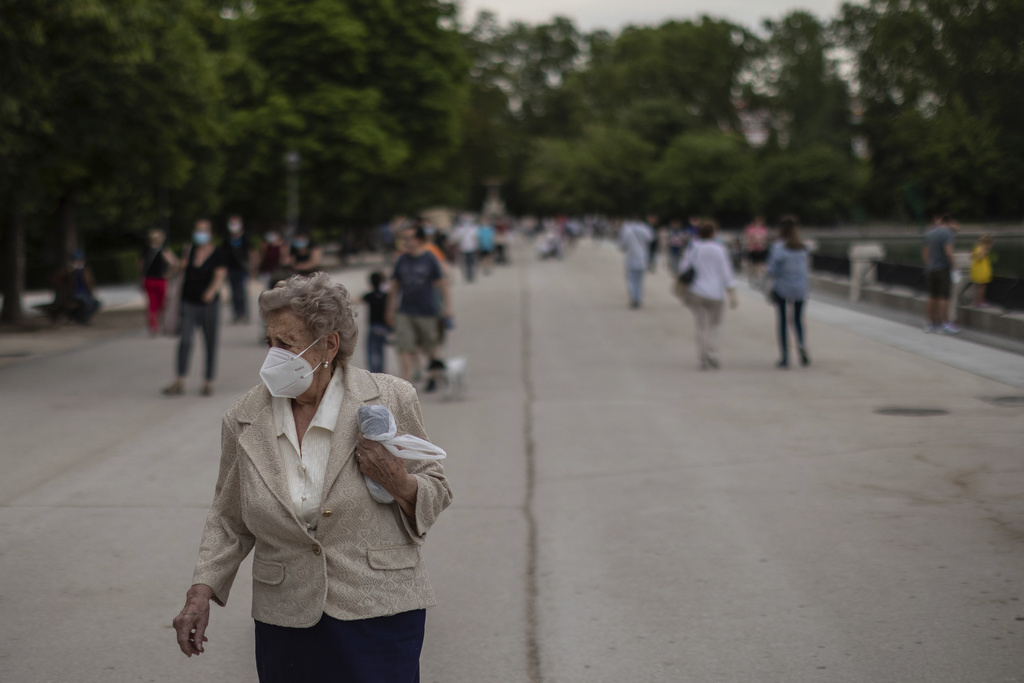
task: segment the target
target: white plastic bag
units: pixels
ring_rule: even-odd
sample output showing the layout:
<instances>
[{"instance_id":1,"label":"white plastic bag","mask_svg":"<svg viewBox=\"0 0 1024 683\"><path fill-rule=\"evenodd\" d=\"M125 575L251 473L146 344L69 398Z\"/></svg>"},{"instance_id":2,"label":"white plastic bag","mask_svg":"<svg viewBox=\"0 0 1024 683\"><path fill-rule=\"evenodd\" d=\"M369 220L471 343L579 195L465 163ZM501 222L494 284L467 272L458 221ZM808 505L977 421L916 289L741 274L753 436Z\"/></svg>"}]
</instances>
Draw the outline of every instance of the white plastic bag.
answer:
<instances>
[{"instance_id":1,"label":"white plastic bag","mask_svg":"<svg viewBox=\"0 0 1024 683\"><path fill-rule=\"evenodd\" d=\"M396 422L390 410L384 405L371 405L358 407L357 418L359 428L365 438L379 442L391 453L399 458L413 460L438 460L446 457L446 452L432 443L412 435L398 435ZM379 503L388 504L395 500L379 483L364 475L368 490L373 498Z\"/></svg>"}]
</instances>

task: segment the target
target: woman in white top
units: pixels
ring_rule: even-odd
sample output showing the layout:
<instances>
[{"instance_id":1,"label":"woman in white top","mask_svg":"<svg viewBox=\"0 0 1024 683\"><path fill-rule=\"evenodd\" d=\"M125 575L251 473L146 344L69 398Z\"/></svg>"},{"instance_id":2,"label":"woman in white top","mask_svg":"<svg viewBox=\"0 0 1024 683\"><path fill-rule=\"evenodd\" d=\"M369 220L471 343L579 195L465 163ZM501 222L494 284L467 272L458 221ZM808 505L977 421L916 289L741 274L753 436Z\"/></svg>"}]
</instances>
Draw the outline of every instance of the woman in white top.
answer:
<instances>
[{"instance_id":1,"label":"woman in white top","mask_svg":"<svg viewBox=\"0 0 1024 683\"><path fill-rule=\"evenodd\" d=\"M727 250L713 239L718 226L713 221L705 220L698 226L698 239L692 243L679 265L678 272L681 277L691 266L696 273L688 286L687 303L695 317L697 349L701 369L718 368L717 346L724 301L728 297L730 307L735 308L738 303L735 290L736 283Z\"/></svg>"}]
</instances>

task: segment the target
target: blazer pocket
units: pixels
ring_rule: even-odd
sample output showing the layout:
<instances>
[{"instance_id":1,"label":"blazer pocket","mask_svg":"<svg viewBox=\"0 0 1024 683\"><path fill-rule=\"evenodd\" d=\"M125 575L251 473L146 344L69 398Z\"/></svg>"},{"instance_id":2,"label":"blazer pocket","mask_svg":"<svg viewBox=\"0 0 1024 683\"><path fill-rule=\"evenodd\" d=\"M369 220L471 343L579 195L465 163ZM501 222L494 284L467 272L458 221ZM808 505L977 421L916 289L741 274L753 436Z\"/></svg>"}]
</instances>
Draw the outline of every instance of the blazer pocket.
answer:
<instances>
[{"instance_id":1,"label":"blazer pocket","mask_svg":"<svg viewBox=\"0 0 1024 683\"><path fill-rule=\"evenodd\" d=\"M418 547L411 545L403 545L367 549L368 564L374 569L383 570L394 570L412 568L420 562L420 555Z\"/></svg>"},{"instance_id":2,"label":"blazer pocket","mask_svg":"<svg viewBox=\"0 0 1024 683\"><path fill-rule=\"evenodd\" d=\"M254 559L252 570L252 575L254 580L262 583L273 585L277 585L283 582L285 575L285 568L283 564Z\"/></svg>"}]
</instances>

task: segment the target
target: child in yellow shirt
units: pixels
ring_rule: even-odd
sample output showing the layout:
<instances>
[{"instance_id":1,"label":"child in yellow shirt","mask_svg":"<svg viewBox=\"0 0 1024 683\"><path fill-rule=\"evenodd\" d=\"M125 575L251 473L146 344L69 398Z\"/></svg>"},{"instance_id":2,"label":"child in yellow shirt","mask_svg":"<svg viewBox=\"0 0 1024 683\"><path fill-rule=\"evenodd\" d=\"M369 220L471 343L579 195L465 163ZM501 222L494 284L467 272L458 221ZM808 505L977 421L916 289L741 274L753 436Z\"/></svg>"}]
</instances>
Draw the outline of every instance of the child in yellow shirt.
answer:
<instances>
[{"instance_id":1,"label":"child in yellow shirt","mask_svg":"<svg viewBox=\"0 0 1024 683\"><path fill-rule=\"evenodd\" d=\"M989 305L984 299L986 285L992 281L992 267L990 253L994 241L991 235L983 235L973 250L971 256L970 278L975 288L974 305L980 307L985 307Z\"/></svg>"}]
</instances>

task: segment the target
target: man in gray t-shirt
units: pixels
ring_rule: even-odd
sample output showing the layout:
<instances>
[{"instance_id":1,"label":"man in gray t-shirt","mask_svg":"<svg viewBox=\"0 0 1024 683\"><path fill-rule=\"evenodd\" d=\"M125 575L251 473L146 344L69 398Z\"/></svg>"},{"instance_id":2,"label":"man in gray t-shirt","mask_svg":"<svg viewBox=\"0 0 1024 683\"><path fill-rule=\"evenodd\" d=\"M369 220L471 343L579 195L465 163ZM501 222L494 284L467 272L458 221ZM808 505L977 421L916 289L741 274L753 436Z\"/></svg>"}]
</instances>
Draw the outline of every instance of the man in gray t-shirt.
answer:
<instances>
[{"instance_id":1,"label":"man in gray t-shirt","mask_svg":"<svg viewBox=\"0 0 1024 683\"><path fill-rule=\"evenodd\" d=\"M421 351L432 361L440 361L438 315L443 314L447 319L452 316L450 304L449 283L439 263L432 253L426 250L426 236L424 227L406 230L404 237L404 251L395 264L388 296L386 311L386 321L395 332L395 345L400 357L402 378L411 381L418 362L417 354ZM443 309L437 310L433 288L440 288Z\"/></svg>"},{"instance_id":2,"label":"man in gray t-shirt","mask_svg":"<svg viewBox=\"0 0 1024 683\"><path fill-rule=\"evenodd\" d=\"M928 293L926 308L927 323L924 331L952 334L959 332L961 328L947 321L948 301L951 295L951 270L953 262L953 244L958 226L948 213L936 218L932 228L925 233L922 256Z\"/></svg>"}]
</instances>

